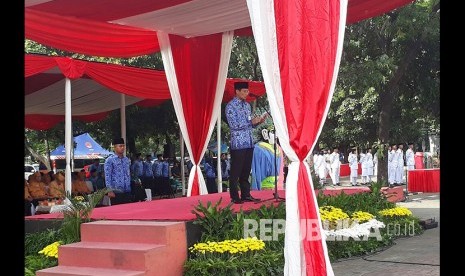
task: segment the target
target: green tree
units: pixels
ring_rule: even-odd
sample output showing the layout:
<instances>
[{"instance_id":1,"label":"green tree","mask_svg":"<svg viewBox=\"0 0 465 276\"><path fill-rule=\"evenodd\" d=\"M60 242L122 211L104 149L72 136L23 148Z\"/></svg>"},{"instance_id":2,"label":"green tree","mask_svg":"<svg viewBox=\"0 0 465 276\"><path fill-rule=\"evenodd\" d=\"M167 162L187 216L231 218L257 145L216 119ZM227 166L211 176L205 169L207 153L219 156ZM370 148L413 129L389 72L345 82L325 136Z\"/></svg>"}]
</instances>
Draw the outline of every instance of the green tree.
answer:
<instances>
[{"instance_id":1,"label":"green tree","mask_svg":"<svg viewBox=\"0 0 465 276\"><path fill-rule=\"evenodd\" d=\"M327 120L323 129L319 144L327 144L342 145L344 149L350 144L364 147L372 146L377 140L377 144L397 143L410 141L417 142L422 138L425 127L430 133L439 131L439 1L419 0L412 4L379 17L366 20L346 27L343 54L337 83ZM379 151L378 181L387 180L387 172L386 151Z\"/></svg>"}]
</instances>

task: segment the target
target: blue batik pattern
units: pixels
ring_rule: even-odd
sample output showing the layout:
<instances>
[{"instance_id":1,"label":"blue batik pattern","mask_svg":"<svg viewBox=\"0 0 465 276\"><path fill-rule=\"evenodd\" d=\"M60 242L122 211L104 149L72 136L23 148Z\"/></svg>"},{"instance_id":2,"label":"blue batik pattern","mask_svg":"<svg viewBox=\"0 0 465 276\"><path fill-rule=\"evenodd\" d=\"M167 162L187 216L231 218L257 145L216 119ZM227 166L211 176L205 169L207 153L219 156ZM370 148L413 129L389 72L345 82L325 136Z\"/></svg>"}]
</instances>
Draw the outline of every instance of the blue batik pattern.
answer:
<instances>
[{"instance_id":1,"label":"blue batik pattern","mask_svg":"<svg viewBox=\"0 0 465 276\"><path fill-rule=\"evenodd\" d=\"M230 149L233 150L253 148L253 137L252 130L253 128L251 120L251 109L250 105L246 102L236 97L229 102L226 106L225 110L226 116L230 129L231 138L230 145Z\"/></svg>"},{"instance_id":2,"label":"blue batik pattern","mask_svg":"<svg viewBox=\"0 0 465 276\"><path fill-rule=\"evenodd\" d=\"M105 178L106 187L113 191L120 192L131 192L130 181L130 162L129 158L125 157L121 157L121 158L116 155L112 155L106 159L104 166Z\"/></svg>"},{"instance_id":3,"label":"blue batik pattern","mask_svg":"<svg viewBox=\"0 0 465 276\"><path fill-rule=\"evenodd\" d=\"M169 177L169 164L167 160L164 160L164 161L160 163L159 167L161 167L161 176L164 177Z\"/></svg>"},{"instance_id":4,"label":"blue batik pattern","mask_svg":"<svg viewBox=\"0 0 465 276\"><path fill-rule=\"evenodd\" d=\"M205 172L207 178L215 178L216 176L215 170L211 164L207 162L204 166Z\"/></svg>"},{"instance_id":5,"label":"blue batik pattern","mask_svg":"<svg viewBox=\"0 0 465 276\"><path fill-rule=\"evenodd\" d=\"M139 160L138 160L134 161L134 162L132 171L134 175L138 177L142 177L143 175L143 162Z\"/></svg>"},{"instance_id":6,"label":"blue batik pattern","mask_svg":"<svg viewBox=\"0 0 465 276\"><path fill-rule=\"evenodd\" d=\"M152 165L153 176L156 177L161 177L162 175L162 162L158 161L160 160L155 160Z\"/></svg>"},{"instance_id":7,"label":"blue batik pattern","mask_svg":"<svg viewBox=\"0 0 465 276\"><path fill-rule=\"evenodd\" d=\"M152 164L150 161L144 161L143 164L143 172L145 177L153 177Z\"/></svg>"}]
</instances>

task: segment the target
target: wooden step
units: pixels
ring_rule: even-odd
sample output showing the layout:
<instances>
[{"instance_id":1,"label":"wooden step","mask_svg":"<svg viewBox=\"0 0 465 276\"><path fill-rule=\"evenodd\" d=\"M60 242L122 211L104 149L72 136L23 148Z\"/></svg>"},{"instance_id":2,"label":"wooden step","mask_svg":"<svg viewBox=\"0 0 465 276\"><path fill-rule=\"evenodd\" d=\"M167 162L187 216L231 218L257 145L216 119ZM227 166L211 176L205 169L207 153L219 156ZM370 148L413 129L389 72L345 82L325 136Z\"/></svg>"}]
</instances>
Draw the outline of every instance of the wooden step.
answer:
<instances>
[{"instance_id":1,"label":"wooden step","mask_svg":"<svg viewBox=\"0 0 465 276\"><path fill-rule=\"evenodd\" d=\"M61 266L57 266L41 270L36 272L36 276L93 276L97 275L102 276L142 276L146 275L144 271L126 270L113 269L101 268L87 267L67 266L63 266L59 265Z\"/></svg>"},{"instance_id":2,"label":"wooden step","mask_svg":"<svg viewBox=\"0 0 465 276\"><path fill-rule=\"evenodd\" d=\"M60 246L58 252L59 258L58 262L60 266L94 267L103 268L109 268L129 270L146 271L147 269L155 267L162 268L164 264L160 262L155 262L152 260L164 259L166 246L157 244L129 243L103 242L79 242Z\"/></svg>"},{"instance_id":3,"label":"wooden step","mask_svg":"<svg viewBox=\"0 0 465 276\"><path fill-rule=\"evenodd\" d=\"M102 220L94 222L81 224L81 241L110 242L143 243L165 244L167 245L186 244L187 240L186 234L185 223L183 222L167 222L145 221L119 221Z\"/></svg>"}]
</instances>

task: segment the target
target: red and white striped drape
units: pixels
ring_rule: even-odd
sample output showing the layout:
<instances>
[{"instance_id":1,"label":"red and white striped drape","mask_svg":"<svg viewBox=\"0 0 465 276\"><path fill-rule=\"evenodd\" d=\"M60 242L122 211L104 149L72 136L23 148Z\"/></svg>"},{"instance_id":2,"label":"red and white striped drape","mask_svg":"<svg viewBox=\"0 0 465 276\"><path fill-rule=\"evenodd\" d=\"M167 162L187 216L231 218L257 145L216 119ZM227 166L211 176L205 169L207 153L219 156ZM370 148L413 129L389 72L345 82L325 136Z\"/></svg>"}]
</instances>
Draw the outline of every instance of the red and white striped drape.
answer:
<instances>
[{"instance_id":1,"label":"red and white striped drape","mask_svg":"<svg viewBox=\"0 0 465 276\"><path fill-rule=\"evenodd\" d=\"M334 275L328 256L325 237L321 235L321 222L308 164L304 161L309 155L315 144L323 126L332 97L340 61L348 0L323 0L313 1L291 0L287 1L271 0L247 0L254 35L272 116L282 148L291 161L286 182L286 199L285 262L284 275Z\"/></svg>"},{"instance_id":2,"label":"red and white striped drape","mask_svg":"<svg viewBox=\"0 0 465 276\"><path fill-rule=\"evenodd\" d=\"M184 38L179 36L158 32L158 39L160 43L163 62L175 111L186 146L193 165L189 175L187 196L208 194L205 182L199 164L204 154L218 116L226 82L227 72L232 45L233 32L226 32L222 34L217 34L191 38Z\"/></svg>"}]
</instances>

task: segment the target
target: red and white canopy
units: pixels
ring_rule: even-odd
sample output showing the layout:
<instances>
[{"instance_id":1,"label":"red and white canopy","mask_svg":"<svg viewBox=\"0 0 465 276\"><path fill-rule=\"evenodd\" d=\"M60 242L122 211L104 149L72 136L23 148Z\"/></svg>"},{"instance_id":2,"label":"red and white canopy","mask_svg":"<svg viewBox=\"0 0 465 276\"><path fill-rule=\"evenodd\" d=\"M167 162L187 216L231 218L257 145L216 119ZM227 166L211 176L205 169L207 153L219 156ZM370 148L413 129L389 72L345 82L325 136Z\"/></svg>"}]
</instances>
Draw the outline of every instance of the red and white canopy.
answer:
<instances>
[{"instance_id":1,"label":"red and white canopy","mask_svg":"<svg viewBox=\"0 0 465 276\"><path fill-rule=\"evenodd\" d=\"M29 39L67 51L99 56L120 57L128 57L152 53L160 50L156 31L182 36L187 38L231 31L235 31L235 35L252 35L250 18L245 0L165 0L161 1L145 0L133 0L129 2L125 0L81 0L77 1L59 0L25 0L25 35ZM351 24L361 20L379 15L413 1L409 0L349 0L347 10L347 23Z\"/></svg>"}]
</instances>

